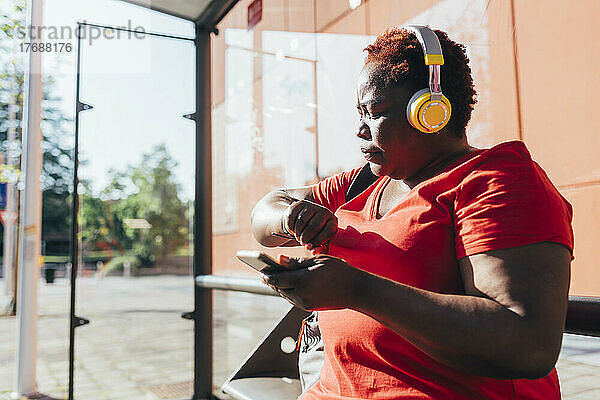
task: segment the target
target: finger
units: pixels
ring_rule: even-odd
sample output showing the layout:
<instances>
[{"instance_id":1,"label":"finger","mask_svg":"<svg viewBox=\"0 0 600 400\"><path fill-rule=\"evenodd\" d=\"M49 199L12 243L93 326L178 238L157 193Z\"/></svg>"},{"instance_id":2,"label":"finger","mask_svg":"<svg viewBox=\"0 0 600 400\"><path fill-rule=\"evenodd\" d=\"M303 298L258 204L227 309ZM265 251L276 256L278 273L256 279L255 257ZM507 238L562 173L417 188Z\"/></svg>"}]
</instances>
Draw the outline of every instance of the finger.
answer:
<instances>
[{"instance_id":1,"label":"finger","mask_svg":"<svg viewBox=\"0 0 600 400\"><path fill-rule=\"evenodd\" d=\"M308 267L307 268L308 271L313 271L319 268L324 266L324 264L319 262L320 263L317 263Z\"/></svg>"},{"instance_id":2,"label":"finger","mask_svg":"<svg viewBox=\"0 0 600 400\"><path fill-rule=\"evenodd\" d=\"M278 292L281 296L287 298L285 299L289 299L293 300L295 298L296 292L295 294L295 289L279 289Z\"/></svg>"},{"instance_id":3,"label":"finger","mask_svg":"<svg viewBox=\"0 0 600 400\"><path fill-rule=\"evenodd\" d=\"M285 255L279 255L278 260L280 265L284 267L289 270L300 269L298 268L303 268L303 263L306 263L309 258L299 257L289 257ZM272 272L276 272L278 271L274 271Z\"/></svg>"},{"instance_id":4,"label":"finger","mask_svg":"<svg viewBox=\"0 0 600 400\"><path fill-rule=\"evenodd\" d=\"M293 231L295 234L297 239L299 240L303 233L306 227L308 226L315 215L315 210L314 210L307 207L299 212L295 222ZM305 242L300 241L301 244L304 244Z\"/></svg>"},{"instance_id":5,"label":"finger","mask_svg":"<svg viewBox=\"0 0 600 400\"><path fill-rule=\"evenodd\" d=\"M325 253L327 253L327 245L325 244L322 245L317 247L311 250L311 254L314 256Z\"/></svg>"},{"instance_id":6,"label":"finger","mask_svg":"<svg viewBox=\"0 0 600 400\"><path fill-rule=\"evenodd\" d=\"M269 274L265 276L265 283L274 286L278 289L291 289L296 287L301 286L306 269L303 268L290 271L286 271Z\"/></svg>"},{"instance_id":7,"label":"finger","mask_svg":"<svg viewBox=\"0 0 600 400\"><path fill-rule=\"evenodd\" d=\"M284 267L292 269L298 265L298 261L296 258L292 258L282 254L281 253L278 257L278 263Z\"/></svg>"},{"instance_id":8,"label":"finger","mask_svg":"<svg viewBox=\"0 0 600 400\"><path fill-rule=\"evenodd\" d=\"M295 226L295 222L299 213L303 210L306 206L304 202L300 201L301 202L292 203L287 209L287 213L284 218L284 223L290 232L294 232Z\"/></svg>"},{"instance_id":9,"label":"finger","mask_svg":"<svg viewBox=\"0 0 600 400\"><path fill-rule=\"evenodd\" d=\"M280 265L285 266L289 264L292 260L291 258L285 255L281 254L278 255L278 260L277 260Z\"/></svg>"},{"instance_id":10,"label":"finger","mask_svg":"<svg viewBox=\"0 0 600 400\"><path fill-rule=\"evenodd\" d=\"M292 289L288 290L278 290L278 292L279 296L283 298L287 301L293 305L296 305L296 301L297 301L295 294L294 296L294 291L295 290Z\"/></svg>"},{"instance_id":11,"label":"finger","mask_svg":"<svg viewBox=\"0 0 600 400\"><path fill-rule=\"evenodd\" d=\"M266 275L261 278L262 283L263 283L268 286L274 291L278 293L279 293L277 288L274 286L268 283Z\"/></svg>"},{"instance_id":12,"label":"finger","mask_svg":"<svg viewBox=\"0 0 600 400\"><path fill-rule=\"evenodd\" d=\"M299 257L297 258L293 258L294 262L295 261L294 265L294 269L305 268L314 263L314 257Z\"/></svg>"},{"instance_id":13,"label":"finger","mask_svg":"<svg viewBox=\"0 0 600 400\"><path fill-rule=\"evenodd\" d=\"M300 234L299 238L301 243L309 243L316 244L313 240L318 233L321 232L324 227L331 218L326 217L321 213L315 213Z\"/></svg>"},{"instance_id":14,"label":"finger","mask_svg":"<svg viewBox=\"0 0 600 400\"><path fill-rule=\"evenodd\" d=\"M331 239L337 231L337 221L335 218L331 218L324 224L322 228L309 242L315 246L319 246Z\"/></svg>"}]
</instances>

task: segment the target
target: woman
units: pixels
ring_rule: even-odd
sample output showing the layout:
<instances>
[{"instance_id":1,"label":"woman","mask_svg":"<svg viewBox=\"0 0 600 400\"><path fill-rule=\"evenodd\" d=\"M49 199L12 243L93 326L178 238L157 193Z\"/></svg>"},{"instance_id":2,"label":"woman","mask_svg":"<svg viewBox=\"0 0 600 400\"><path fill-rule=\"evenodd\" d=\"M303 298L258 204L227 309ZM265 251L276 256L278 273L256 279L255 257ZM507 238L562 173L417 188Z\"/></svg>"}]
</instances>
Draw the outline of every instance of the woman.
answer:
<instances>
[{"instance_id":1,"label":"woman","mask_svg":"<svg viewBox=\"0 0 600 400\"><path fill-rule=\"evenodd\" d=\"M423 62L424 48L412 31L391 28L366 49L368 55L358 81L358 135L364 155L377 180L361 194L346 203L345 194L358 169L335 175L313 186L275 191L264 197L252 211L253 236L264 246L303 246L314 252L328 252L300 260L280 259L292 269L264 277L265 281L296 306L316 311L326 351L320 380L301 396L301 400L430 398L441 399L560 399L559 383L554 365L559 354L566 313L573 243L571 226L572 210L521 142L507 142L486 150L470 147L464 133L476 100L464 46L451 41L442 31L435 31L444 55L441 82L452 109L451 119L437 134L425 134L407 121L407 104L414 93L428 84L428 66Z\"/></svg>"}]
</instances>

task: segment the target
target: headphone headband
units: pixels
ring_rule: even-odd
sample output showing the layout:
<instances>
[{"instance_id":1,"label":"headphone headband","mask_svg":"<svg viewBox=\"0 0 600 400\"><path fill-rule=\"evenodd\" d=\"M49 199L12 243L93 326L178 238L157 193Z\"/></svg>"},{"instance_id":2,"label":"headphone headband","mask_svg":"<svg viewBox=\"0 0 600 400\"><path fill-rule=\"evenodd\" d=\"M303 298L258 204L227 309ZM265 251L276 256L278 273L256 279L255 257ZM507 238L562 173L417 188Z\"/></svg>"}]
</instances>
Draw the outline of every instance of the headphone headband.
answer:
<instances>
[{"instance_id":1,"label":"headphone headband","mask_svg":"<svg viewBox=\"0 0 600 400\"><path fill-rule=\"evenodd\" d=\"M444 64L444 62L441 45L437 36L430 28L424 25L413 25L407 25L407 30L408 29L414 32L423 50L425 64L429 66L429 85L432 100L438 100L442 98L441 77L441 70L440 66Z\"/></svg>"},{"instance_id":2,"label":"headphone headband","mask_svg":"<svg viewBox=\"0 0 600 400\"><path fill-rule=\"evenodd\" d=\"M443 65L444 63L441 45L437 36L431 29L424 25L408 25L407 28L414 32L423 50L425 62L426 65Z\"/></svg>"}]
</instances>

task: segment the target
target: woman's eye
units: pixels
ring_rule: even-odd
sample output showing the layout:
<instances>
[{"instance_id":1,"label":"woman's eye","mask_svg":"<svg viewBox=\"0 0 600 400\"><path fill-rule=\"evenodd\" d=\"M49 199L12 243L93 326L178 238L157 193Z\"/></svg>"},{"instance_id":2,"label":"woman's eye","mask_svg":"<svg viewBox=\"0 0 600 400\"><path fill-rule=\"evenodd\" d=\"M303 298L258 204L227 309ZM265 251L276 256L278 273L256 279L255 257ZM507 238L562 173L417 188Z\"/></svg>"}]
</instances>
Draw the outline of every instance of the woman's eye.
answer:
<instances>
[{"instance_id":1,"label":"woman's eye","mask_svg":"<svg viewBox=\"0 0 600 400\"><path fill-rule=\"evenodd\" d=\"M377 119L384 115L384 112L381 112L381 110L377 110L371 109L366 111L367 112L365 113L369 115L371 119Z\"/></svg>"},{"instance_id":2,"label":"woman's eye","mask_svg":"<svg viewBox=\"0 0 600 400\"><path fill-rule=\"evenodd\" d=\"M357 108L358 116L359 119L365 118L372 119L377 119L383 116L385 114L383 113L374 113L371 111L365 109Z\"/></svg>"}]
</instances>

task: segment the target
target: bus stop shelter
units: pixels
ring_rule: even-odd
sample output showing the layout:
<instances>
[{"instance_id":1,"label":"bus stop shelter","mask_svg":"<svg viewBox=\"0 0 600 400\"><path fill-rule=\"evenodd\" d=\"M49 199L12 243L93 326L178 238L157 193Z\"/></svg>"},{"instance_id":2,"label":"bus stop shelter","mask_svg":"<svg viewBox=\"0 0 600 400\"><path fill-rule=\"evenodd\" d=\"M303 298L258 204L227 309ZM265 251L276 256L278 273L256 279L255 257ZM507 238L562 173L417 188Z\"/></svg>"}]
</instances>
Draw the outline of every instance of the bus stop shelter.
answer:
<instances>
[{"instance_id":1,"label":"bus stop shelter","mask_svg":"<svg viewBox=\"0 0 600 400\"><path fill-rule=\"evenodd\" d=\"M239 290L268 295L267 291L242 280L212 276L213 258L211 195L212 191L211 133L211 35L218 35L217 25L239 1L237 0L155 0L149 1L131 0L122 1L192 22L195 26L195 35L193 39L195 46L195 112L185 117L195 122L196 147L195 152L195 209L193 223L193 273L196 283L194 291L194 310L183 316L194 321L194 399L205 399L214 398L212 380L213 373L211 360L213 356L212 324L213 322L211 289ZM598 300L587 297L571 297L566 332L600 336ZM75 328L85 322L82 318L78 318L73 307L71 317L71 342L73 342ZM86 110L86 106L78 101L76 115ZM277 342L268 340L263 342L271 347ZM70 387L70 399L72 397L72 387ZM70 386L73 381L71 372Z\"/></svg>"}]
</instances>

